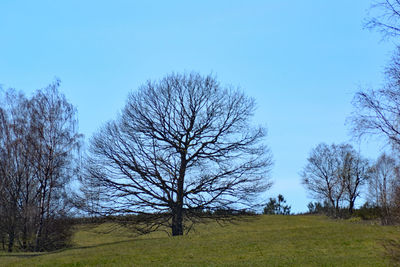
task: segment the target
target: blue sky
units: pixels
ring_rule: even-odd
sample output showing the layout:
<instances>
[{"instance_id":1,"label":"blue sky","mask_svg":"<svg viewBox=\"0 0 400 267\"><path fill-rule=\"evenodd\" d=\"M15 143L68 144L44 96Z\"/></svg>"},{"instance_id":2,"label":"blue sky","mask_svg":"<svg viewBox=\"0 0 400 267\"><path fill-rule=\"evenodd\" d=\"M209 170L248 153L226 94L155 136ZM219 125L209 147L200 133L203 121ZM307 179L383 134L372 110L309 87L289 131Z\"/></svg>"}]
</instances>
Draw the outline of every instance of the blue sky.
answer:
<instances>
[{"instance_id":1,"label":"blue sky","mask_svg":"<svg viewBox=\"0 0 400 267\"><path fill-rule=\"evenodd\" d=\"M352 141L345 121L352 111L351 100L355 92L362 87L379 87L383 81L383 70L394 48L394 43L382 42L379 34L362 28L371 2L366 0L351 0L323 1L319 0L209 1L84 1L0 0L0 83L4 88L13 87L29 94L35 89L44 87L58 77L62 82L61 89L78 109L80 130L88 139L103 123L115 117L124 104L128 93L149 79L159 79L172 72L196 71L204 74L215 73L222 84L237 86L257 100L258 107L254 122L267 126L269 134L266 141L273 152L275 164L271 175L276 184L264 197L276 196L279 192L284 195L295 212L306 210L306 205L310 200L300 183L299 174L311 149L321 142L353 142L366 157L374 158L382 150L373 142L358 144Z\"/></svg>"}]
</instances>

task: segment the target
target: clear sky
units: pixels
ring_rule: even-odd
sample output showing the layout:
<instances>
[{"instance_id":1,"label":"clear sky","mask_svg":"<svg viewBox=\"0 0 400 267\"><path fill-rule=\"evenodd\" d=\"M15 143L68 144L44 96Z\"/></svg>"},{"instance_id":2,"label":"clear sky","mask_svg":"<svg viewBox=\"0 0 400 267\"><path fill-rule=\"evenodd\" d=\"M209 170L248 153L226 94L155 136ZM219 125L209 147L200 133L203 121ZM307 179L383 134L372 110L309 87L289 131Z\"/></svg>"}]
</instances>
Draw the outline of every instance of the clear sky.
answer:
<instances>
[{"instance_id":1,"label":"clear sky","mask_svg":"<svg viewBox=\"0 0 400 267\"><path fill-rule=\"evenodd\" d=\"M266 141L273 152L275 164L272 174L275 185L263 196L267 199L280 193L285 196L295 212L307 210L306 205L310 200L300 183L299 174L311 149L321 142L333 143L350 142L349 127L344 121L352 111L351 100L355 92L361 87L377 87L383 83L383 69L389 59L394 46L391 42L382 42L379 34L363 29L363 22L366 17L371 1L367 0L283 0L245 1L224 0L180 1L127 1L27 0L0 0L0 83L4 88L13 87L29 94L35 89L45 87L57 77L62 80L61 89L78 109L80 131L88 138L106 121L114 118L124 105L127 94L149 79L159 79L172 72L196 71L204 74L215 73L220 83L237 86L257 100L258 106L255 121L269 128ZM373 158L381 151L374 143L364 143L359 147L364 155Z\"/></svg>"}]
</instances>

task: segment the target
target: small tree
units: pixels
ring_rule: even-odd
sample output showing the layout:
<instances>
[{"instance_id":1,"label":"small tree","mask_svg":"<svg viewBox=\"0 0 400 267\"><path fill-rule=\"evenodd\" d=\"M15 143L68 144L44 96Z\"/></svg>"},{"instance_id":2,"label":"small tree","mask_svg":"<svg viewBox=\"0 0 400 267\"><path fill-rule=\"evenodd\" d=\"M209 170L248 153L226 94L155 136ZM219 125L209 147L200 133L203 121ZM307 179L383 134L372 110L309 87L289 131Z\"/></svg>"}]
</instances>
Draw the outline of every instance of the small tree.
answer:
<instances>
[{"instance_id":1,"label":"small tree","mask_svg":"<svg viewBox=\"0 0 400 267\"><path fill-rule=\"evenodd\" d=\"M290 214L291 206L287 205L285 205L286 201L282 195L280 193L275 200L275 198L270 198L269 201L264 209L263 213L265 214L274 215L274 214L279 215L288 215Z\"/></svg>"}]
</instances>

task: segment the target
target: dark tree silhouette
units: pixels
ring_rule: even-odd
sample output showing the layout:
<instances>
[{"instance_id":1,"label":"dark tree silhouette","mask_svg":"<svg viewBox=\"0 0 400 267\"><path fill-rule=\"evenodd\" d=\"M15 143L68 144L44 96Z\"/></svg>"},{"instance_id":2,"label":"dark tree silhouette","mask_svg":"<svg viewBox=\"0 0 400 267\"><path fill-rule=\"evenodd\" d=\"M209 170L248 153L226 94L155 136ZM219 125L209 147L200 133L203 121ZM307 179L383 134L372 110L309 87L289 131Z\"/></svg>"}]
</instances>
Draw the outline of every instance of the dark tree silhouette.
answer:
<instances>
[{"instance_id":1,"label":"dark tree silhouette","mask_svg":"<svg viewBox=\"0 0 400 267\"><path fill-rule=\"evenodd\" d=\"M145 223L146 231L151 231L162 225L170 227L173 235L181 235L186 231L208 211L238 207L247 207L257 195L270 187L268 176L269 170L272 164L269 150L261 143L266 131L260 127L253 127L250 122L255 108L255 101L239 91L223 87L211 76L204 77L194 73L186 75L172 74L157 82L148 82L130 95L126 105L118 119L107 123L91 140L86 167L87 174L82 182L86 196L95 195L96 201L91 201L91 206L97 202L97 210L104 214L138 214L140 218L152 218Z\"/></svg>"}]
</instances>

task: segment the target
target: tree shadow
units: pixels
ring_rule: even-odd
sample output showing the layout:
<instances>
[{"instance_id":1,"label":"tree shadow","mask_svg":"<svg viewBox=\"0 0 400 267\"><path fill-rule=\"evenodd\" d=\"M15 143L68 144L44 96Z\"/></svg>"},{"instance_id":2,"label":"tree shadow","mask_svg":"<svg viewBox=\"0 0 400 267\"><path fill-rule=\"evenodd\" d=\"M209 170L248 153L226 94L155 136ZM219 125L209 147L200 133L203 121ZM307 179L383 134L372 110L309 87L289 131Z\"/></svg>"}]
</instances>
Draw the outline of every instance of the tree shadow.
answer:
<instances>
[{"instance_id":1,"label":"tree shadow","mask_svg":"<svg viewBox=\"0 0 400 267\"><path fill-rule=\"evenodd\" d=\"M384 240L382 244L385 250L384 252L385 256L386 257L390 258L390 259L394 265L395 266L400 266L400 240L388 239L386 240Z\"/></svg>"},{"instance_id":2,"label":"tree shadow","mask_svg":"<svg viewBox=\"0 0 400 267\"><path fill-rule=\"evenodd\" d=\"M133 241L154 240L173 238L170 234L163 237L155 237L153 236L145 237L145 234L131 232L132 237L128 239L119 241L107 242L97 244L87 245L72 245L68 247L52 251L44 252L17 252L0 254L0 258L4 257L27 258L31 258L35 257L61 253L65 251L82 250L87 249L98 248L112 245L128 243ZM211 222L217 223L221 227L225 227L231 225L236 225L245 222L249 223L259 219L259 216L229 216L225 217L222 217L217 220L215 218L208 220L198 224L207 224ZM106 228L101 230L94 228L92 223L92 225L83 226L82 228L88 231L98 234L107 234L111 233L117 229L122 226L114 227L112 225L110 229ZM196 229L192 229L194 234ZM400 241L399 246L400 248Z\"/></svg>"},{"instance_id":3,"label":"tree shadow","mask_svg":"<svg viewBox=\"0 0 400 267\"><path fill-rule=\"evenodd\" d=\"M68 251L95 248L111 245L131 242L139 239L131 239L129 240L117 241L113 242L109 242L98 244L83 246L72 246L70 247L57 250L48 252L36 252L38 253L32 252L17 252L0 254L0 258L2 257L6 257L27 258L31 258L41 256L54 254L58 254L68 250Z\"/></svg>"},{"instance_id":4,"label":"tree shadow","mask_svg":"<svg viewBox=\"0 0 400 267\"><path fill-rule=\"evenodd\" d=\"M21 252L23 253L10 253L0 254L0 258L3 257L11 257L24 258L28 258L44 255L49 253L27 253Z\"/></svg>"}]
</instances>

